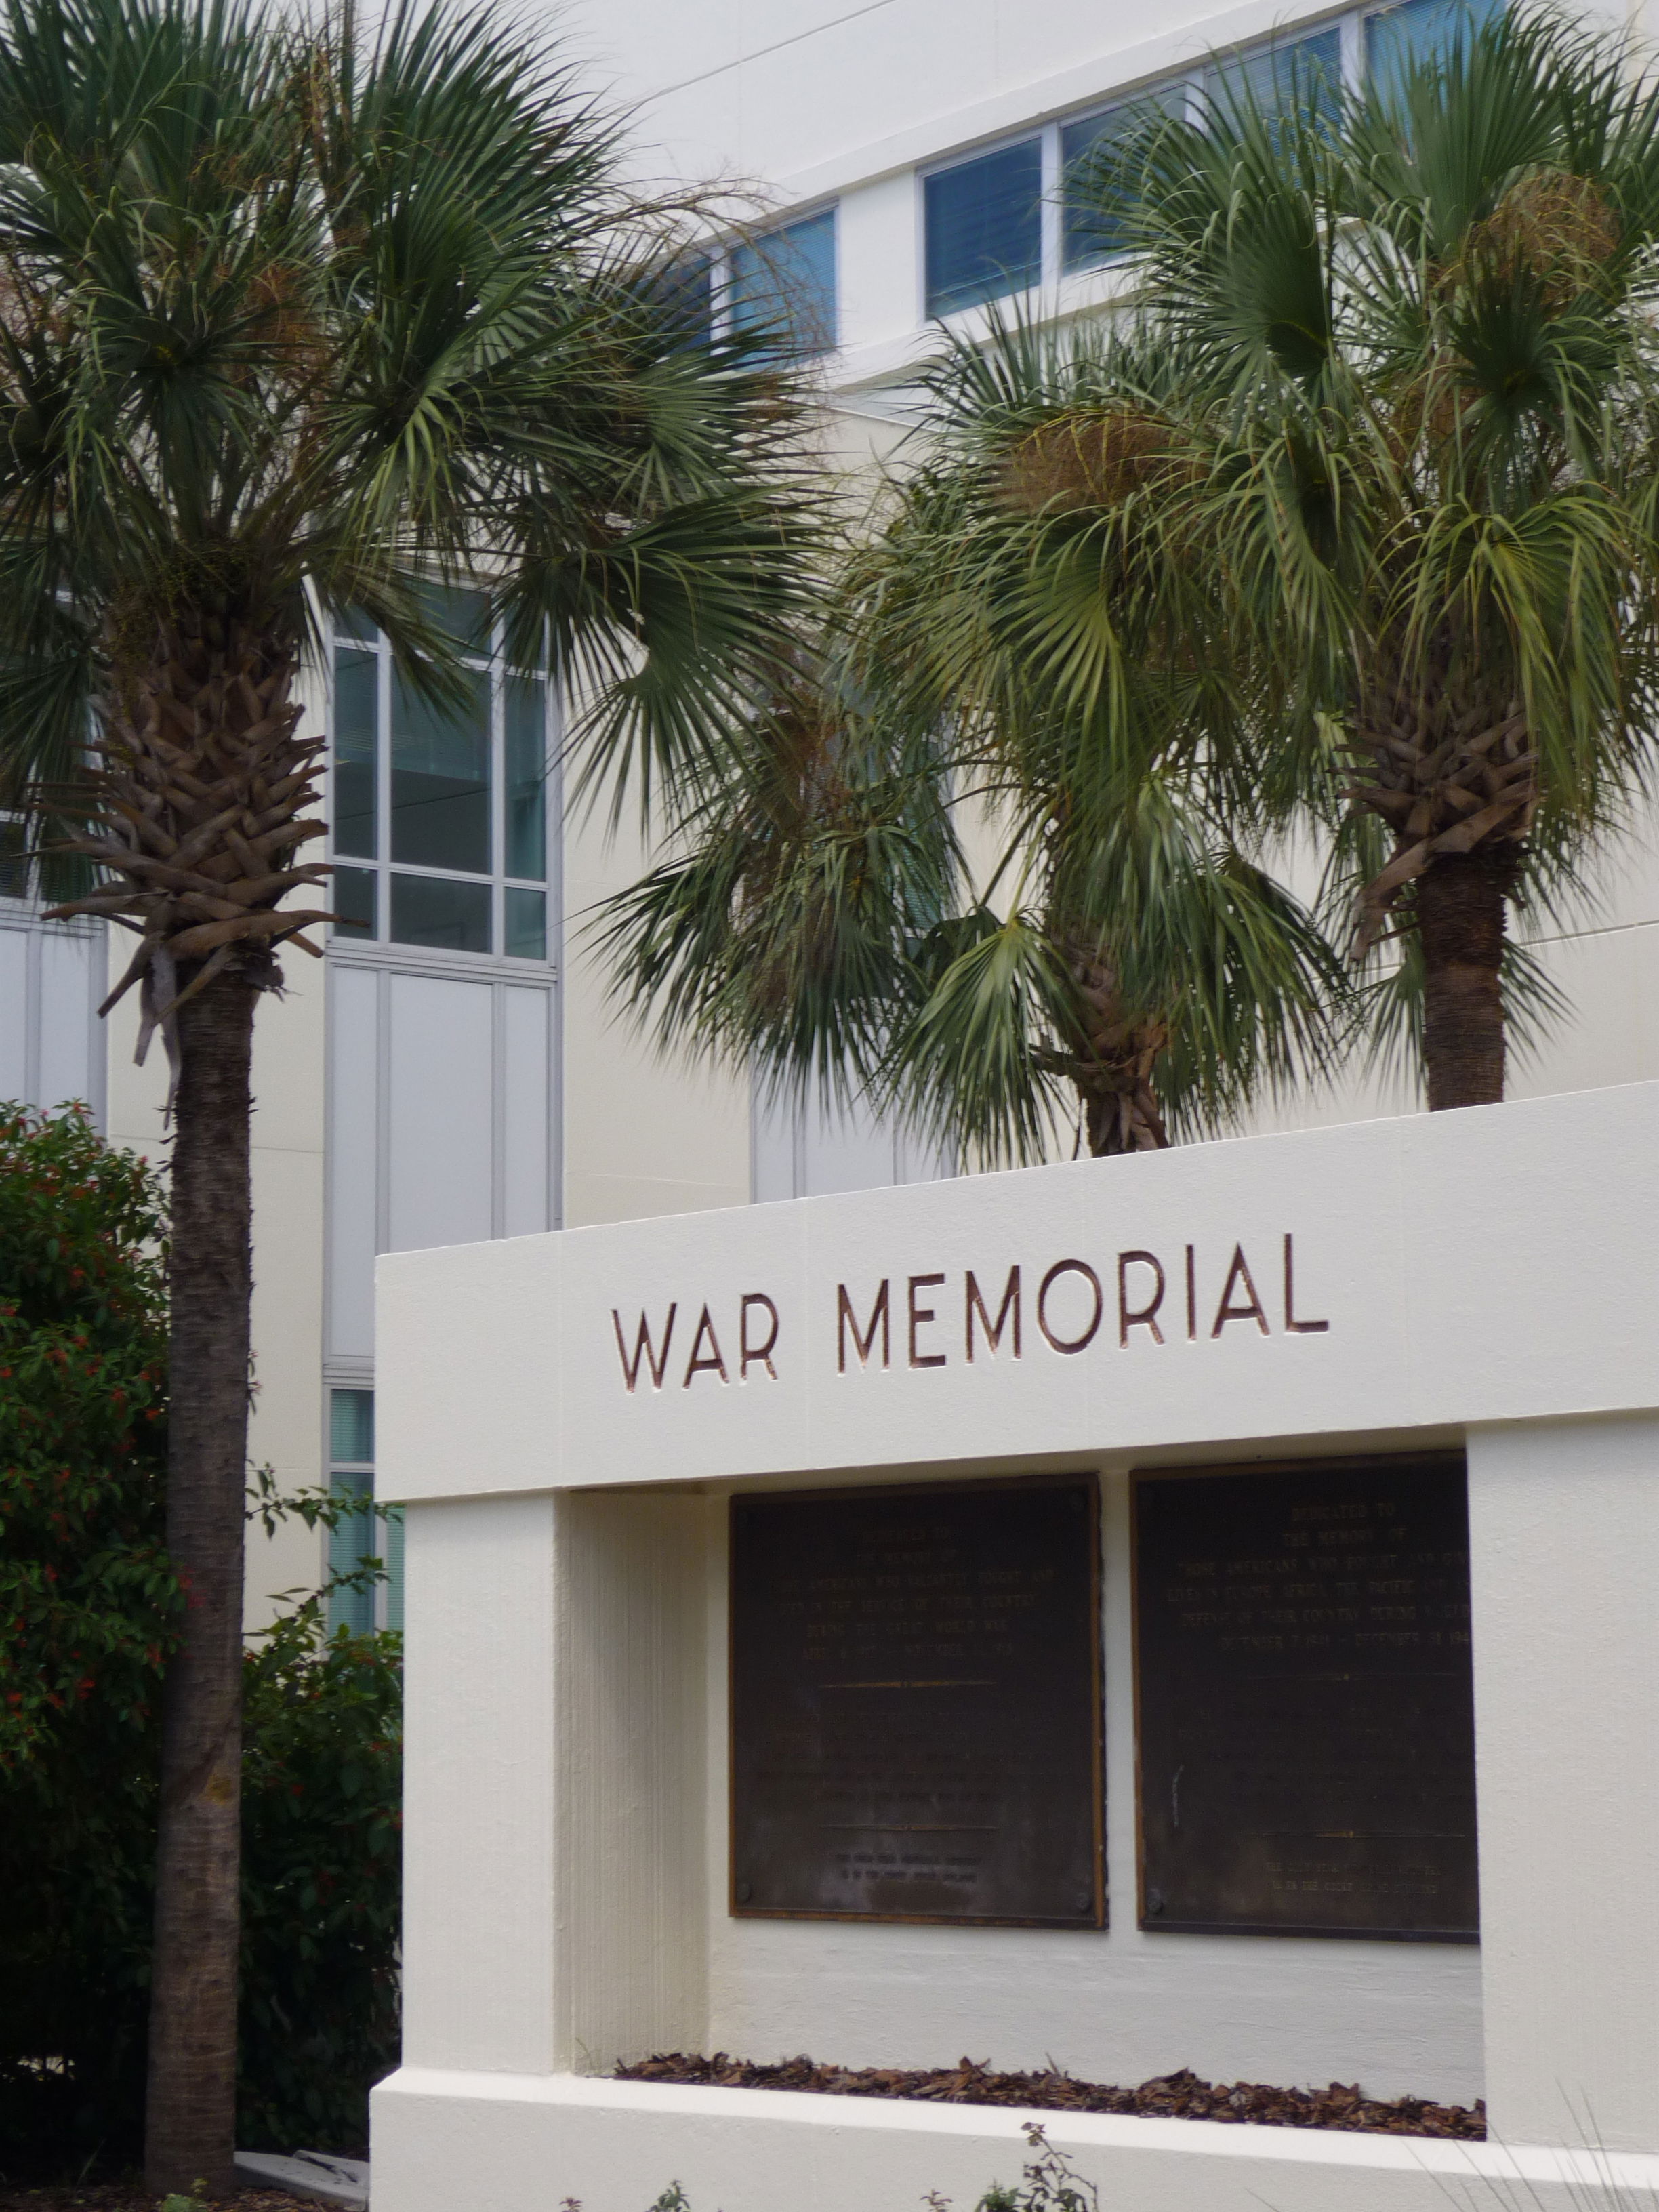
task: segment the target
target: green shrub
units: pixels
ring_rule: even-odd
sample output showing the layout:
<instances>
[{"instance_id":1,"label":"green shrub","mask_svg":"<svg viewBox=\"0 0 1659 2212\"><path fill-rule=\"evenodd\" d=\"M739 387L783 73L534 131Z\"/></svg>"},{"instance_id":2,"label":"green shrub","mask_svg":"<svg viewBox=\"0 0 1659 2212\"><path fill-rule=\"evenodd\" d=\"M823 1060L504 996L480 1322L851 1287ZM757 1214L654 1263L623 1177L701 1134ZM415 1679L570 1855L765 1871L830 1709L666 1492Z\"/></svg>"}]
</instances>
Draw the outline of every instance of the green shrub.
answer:
<instances>
[{"instance_id":1,"label":"green shrub","mask_svg":"<svg viewBox=\"0 0 1659 2212\"><path fill-rule=\"evenodd\" d=\"M162 1203L157 1181L139 1160L104 1146L80 1113L52 1118L0 1105L0 2139L5 2166L52 2142L124 2143L142 2100L160 1683L179 1598L163 1552L166 1325Z\"/></svg>"},{"instance_id":2,"label":"green shrub","mask_svg":"<svg viewBox=\"0 0 1659 2212\"><path fill-rule=\"evenodd\" d=\"M401 1638L392 1634L324 1633L325 1593L307 1600L261 1639L246 1661L243 1795L243 1874L238 2142L245 2148L357 2150L366 2142L368 2090L398 2063L397 1948L400 1901Z\"/></svg>"},{"instance_id":3,"label":"green shrub","mask_svg":"<svg viewBox=\"0 0 1659 2212\"><path fill-rule=\"evenodd\" d=\"M138 2153L142 2128L161 1683L181 1597L162 1549L165 1461L165 1213L160 1181L137 1159L103 1146L81 1114L50 1118L0 1104L0 2181L118 2167ZM359 2149L367 2134L367 2088L395 2062L400 1659L397 1638L323 1634L324 1597L301 1601L246 1659L242 2005L239 2140L245 2148ZM302 1503L307 1519L327 1518L327 1499ZM262 1518L277 1511L266 1488L255 1500Z\"/></svg>"}]
</instances>

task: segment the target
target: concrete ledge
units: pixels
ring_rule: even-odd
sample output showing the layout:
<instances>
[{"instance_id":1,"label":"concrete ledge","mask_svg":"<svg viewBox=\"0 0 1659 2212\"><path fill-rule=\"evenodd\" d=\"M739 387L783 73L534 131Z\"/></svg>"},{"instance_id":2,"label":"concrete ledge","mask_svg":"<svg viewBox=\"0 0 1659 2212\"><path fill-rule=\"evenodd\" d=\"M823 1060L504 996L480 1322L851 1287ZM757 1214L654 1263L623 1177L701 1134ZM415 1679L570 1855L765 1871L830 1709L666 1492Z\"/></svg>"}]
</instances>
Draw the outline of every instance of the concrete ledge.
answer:
<instances>
[{"instance_id":1,"label":"concrete ledge","mask_svg":"<svg viewBox=\"0 0 1659 2212\"><path fill-rule=\"evenodd\" d=\"M646 2084L563 2075L538 2076L404 2069L379 2086L371 2097L376 2212L452 2212L461 2203L496 2212L535 2212L574 2197L586 2212L644 2212L672 2180L684 2185L696 2212L915 2212L930 2190L969 2212L993 2181L1016 2182L1027 2154L1023 2130L1034 2118L1115 2212L1435 2212L1581 2211L1659 2197L1659 2156L1569 2147L1445 2142L1429 2139L713 2087Z\"/></svg>"},{"instance_id":2,"label":"concrete ledge","mask_svg":"<svg viewBox=\"0 0 1659 2212\"><path fill-rule=\"evenodd\" d=\"M369 2165L366 2162L320 2153L300 2151L291 2156L243 2151L234 2154L235 2178L246 2186L284 2191L295 2197L346 2209L346 2212L364 2212L369 2199Z\"/></svg>"}]
</instances>

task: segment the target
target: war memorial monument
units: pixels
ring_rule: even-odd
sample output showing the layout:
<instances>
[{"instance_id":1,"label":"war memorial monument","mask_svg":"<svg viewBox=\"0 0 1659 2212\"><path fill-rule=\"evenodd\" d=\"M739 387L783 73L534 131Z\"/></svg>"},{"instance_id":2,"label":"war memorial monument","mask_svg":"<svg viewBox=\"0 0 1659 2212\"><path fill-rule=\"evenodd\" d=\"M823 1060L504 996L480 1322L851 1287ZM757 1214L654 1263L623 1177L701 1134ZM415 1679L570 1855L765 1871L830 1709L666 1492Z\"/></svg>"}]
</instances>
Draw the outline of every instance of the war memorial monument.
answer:
<instances>
[{"instance_id":1,"label":"war memorial monument","mask_svg":"<svg viewBox=\"0 0 1659 2212\"><path fill-rule=\"evenodd\" d=\"M404 2059L374 2098L375 2212L641 2212L675 2179L699 2212L911 2212L932 2190L965 2209L1023 2162L1017 2110L615 2080L615 2067L666 2050L930 2068L959 2057L1127 2084L1170 2071L1488 2105L1486 2143L1052 2112L1046 2133L1122 2212L1427 2212L1447 2203L1565 2206L1659 2191L1659 1085L397 1256L380 1262L381 1498L406 1507L407 1743Z\"/></svg>"}]
</instances>

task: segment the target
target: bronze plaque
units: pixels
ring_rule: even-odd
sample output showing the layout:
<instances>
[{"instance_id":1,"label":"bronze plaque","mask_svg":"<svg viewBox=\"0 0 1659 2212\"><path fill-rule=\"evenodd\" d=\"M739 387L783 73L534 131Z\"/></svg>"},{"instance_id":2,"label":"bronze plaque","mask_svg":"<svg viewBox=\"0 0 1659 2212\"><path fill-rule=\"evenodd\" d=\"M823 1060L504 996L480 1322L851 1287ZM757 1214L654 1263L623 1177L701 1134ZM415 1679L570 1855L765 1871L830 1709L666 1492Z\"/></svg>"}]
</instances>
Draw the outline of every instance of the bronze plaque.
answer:
<instances>
[{"instance_id":1,"label":"bronze plaque","mask_svg":"<svg viewBox=\"0 0 1659 2212\"><path fill-rule=\"evenodd\" d=\"M1139 1476L1134 1482L1143 1928L1469 1941L1478 1935L1478 1895L1466 1485L1462 1462L1438 1457L1213 1474Z\"/></svg>"},{"instance_id":2,"label":"bronze plaque","mask_svg":"<svg viewBox=\"0 0 1659 2212\"><path fill-rule=\"evenodd\" d=\"M732 1909L736 1913L1101 1927L1104 1923L1097 1523L1093 1481L1070 1480L738 1498L732 1504Z\"/></svg>"}]
</instances>

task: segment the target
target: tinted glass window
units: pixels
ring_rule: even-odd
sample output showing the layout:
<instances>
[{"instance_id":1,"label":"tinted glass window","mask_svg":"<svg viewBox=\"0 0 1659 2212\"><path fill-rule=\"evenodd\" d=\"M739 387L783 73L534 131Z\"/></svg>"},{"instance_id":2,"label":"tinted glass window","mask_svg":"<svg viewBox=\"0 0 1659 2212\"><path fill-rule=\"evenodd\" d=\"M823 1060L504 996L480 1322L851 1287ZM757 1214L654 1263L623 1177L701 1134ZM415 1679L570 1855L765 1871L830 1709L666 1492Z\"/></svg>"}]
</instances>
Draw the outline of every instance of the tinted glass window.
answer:
<instances>
[{"instance_id":1,"label":"tinted glass window","mask_svg":"<svg viewBox=\"0 0 1659 2212\"><path fill-rule=\"evenodd\" d=\"M504 684L505 773L507 790L507 852L505 872L510 876L543 881L546 874L546 687L542 680L508 675Z\"/></svg>"},{"instance_id":2,"label":"tinted glass window","mask_svg":"<svg viewBox=\"0 0 1659 2212\"><path fill-rule=\"evenodd\" d=\"M836 212L832 209L735 246L731 257L730 310L733 324L743 329L769 328L787 335L791 349L809 354L830 350L836 343Z\"/></svg>"},{"instance_id":3,"label":"tinted glass window","mask_svg":"<svg viewBox=\"0 0 1659 2212\"><path fill-rule=\"evenodd\" d=\"M1403 4L1373 14L1365 20L1365 60L1368 77L1387 93L1399 88L1411 64L1444 52L1474 27L1503 12L1502 0L1405 0Z\"/></svg>"},{"instance_id":4,"label":"tinted glass window","mask_svg":"<svg viewBox=\"0 0 1659 2212\"><path fill-rule=\"evenodd\" d=\"M642 289L647 301L658 310L672 337L682 345L707 345L713 329L713 263L709 254L702 253L678 258L648 279Z\"/></svg>"},{"instance_id":5,"label":"tinted glass window","mask_svg":"<svg viewBox=\"0 0 1659 2212\"><path fill-rule=\"evenodd\" d=\"M391 936L393 941L438 949L486 953L490 952L490 890L488 884L395 873L391 879Z\"/></svg>"},{"instance_id":6,"label":"tinted glass window","mask_svg":"<svg viewBox=\"0 0 1659 2212\"><path fill-rule=\"evenodd\" d=\"M1241 97L1267 114L1283 110L1298 100L1316 113L1333 113L1340 97L1341 86L1341 43L1340 28L1334 26L1298 40L1278 42L1206 71L1206 89Z\"/></svg>"},{"instance_id":7,"label":"tinted glass window","mask_svg":"<svg viewBox=\"0 0 1659 2212\"><path fill-rule=\"evenodd\" d=\"M1185 88L1176 85L1061 127L1061 159L1065 181L1062 226L1063 266L1069 270L1091 265L1124 250L1120 226L1109 193L1103 190L1101 173L1115 149L1155 117L1180 114L1185 104Z\"/></svg>"},{"instance_id":8,"label":"tinted glass window","mask_svg":"<svg viewBox=\"0 0 1659 2212\"><path fill-rule=\"evenodd\" d=\"M511 957L542 960L546 959L546 900L544 892L508 886L504 892L505 953Z\"/></svg>"},{"instance_id":9,"label":"tinted glass window","mask_svg":"<svg viewBox=\"0 0 1659 2212\"><path fill-rule=\"evenodd\" d=\"M483 873L490 868L489 780L490 756L489 678L483 672L464 674L460 704L438 706L422 697L398 672L393 671L392 709L392 856L394 860Z\"/></svg>"},{"instance_id":10,"label":"tinted glass window","mask_svg":"<svg viewBox=\"0 0 1659 2212\"><path fill-rule=\"evenodd\" d=\"M1041 276L1042 141L1034 138L928 176L924 185L924 208L927 312L936 316L1037 283Z\"/></svg>"},{"instance_id":11,"label":"tinted glass window","mask_svg":"<svg viewBox=\"0 0 1659 2212\"><path fill-rule=\"evenodd\" d=\"M375 857L379 659L375 653L340 649L336 657L334 752L334 848L337 853L368 858Z\"/></svg>"},{"instance_id":12,"label":"tinted glass window","mask_svg":"<svg viewBox=\"0 0 1659 2212\"><path fill-rule=\"evenodd\" d=\"M373 870L337 866L333 871L328 902L337 918L331 927L335 936L351 938L374 938L376 930L375 902L377 876Z\"/></svg>"}]
</instances>

